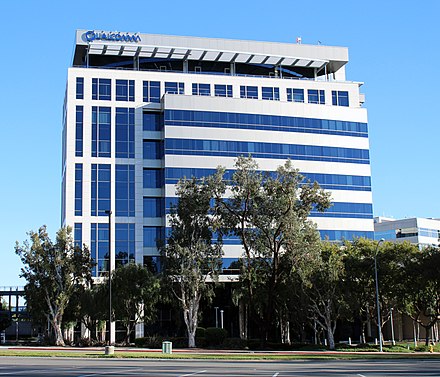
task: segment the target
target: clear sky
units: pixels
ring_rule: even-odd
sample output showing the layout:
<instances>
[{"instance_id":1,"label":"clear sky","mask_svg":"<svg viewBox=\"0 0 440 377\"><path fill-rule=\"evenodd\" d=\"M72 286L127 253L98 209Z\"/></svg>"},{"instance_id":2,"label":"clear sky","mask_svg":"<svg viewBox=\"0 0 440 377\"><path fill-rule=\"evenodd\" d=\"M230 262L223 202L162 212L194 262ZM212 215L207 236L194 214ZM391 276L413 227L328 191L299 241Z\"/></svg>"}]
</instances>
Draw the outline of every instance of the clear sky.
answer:
<instances>
[{"instance_id":1,"label":"clear sky","mask_svg":"<svg viewBox=\"0 0 440 377\"><path fill-rule=\"evenodd\" d=\"M67 69L71 63L76 29L114 30L147 33L287 42L295 43L297 36L301 36L303 44L348 46L350 61L347 67L347 79L366 83L361 88L366 97L369 119L374 210L375 215L400 217L440 217L440 205L437 199L440 180L438 171L440 125L436 115L439 105L436 93L439 87L440 37L439 28L440 0L409 1L405 0L331 1L284 0L162 1L141 0L121 1L91 1L5 0L1 2L0 43L0 109L2 113L0 120L1 201L0 220L0 286L24 284L18 277L21 263L14 252L15 241L25 241L27 232L46 224L52 237L60 226L61 140L61 119Z\"/></svg>"}]
</instances>

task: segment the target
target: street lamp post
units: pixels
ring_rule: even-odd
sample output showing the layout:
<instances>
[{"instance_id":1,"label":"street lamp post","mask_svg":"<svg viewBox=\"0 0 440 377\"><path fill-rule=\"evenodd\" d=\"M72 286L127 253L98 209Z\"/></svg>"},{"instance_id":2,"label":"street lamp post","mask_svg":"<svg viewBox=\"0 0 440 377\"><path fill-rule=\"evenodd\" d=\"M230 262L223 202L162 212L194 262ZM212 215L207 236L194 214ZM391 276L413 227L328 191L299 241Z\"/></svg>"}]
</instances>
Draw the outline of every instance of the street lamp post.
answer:
<instances>
[{"instance_id":1,"label":"street lamp post","mask_svg":"<svg viewBox=\"0 0 440 377\"><path fill-rule=\"evenodd\" d=\"M111 273L111 219L112 211L110 210L106 210L105 212L108 216L108 240L109 244L108 249L108 255L109 259L108 268L108 276L109 298L109 330L108 345L111 346L112 334L111 335L112 311L112 294Z\"/></svg>"},{"instance_id":2,"label":"street lamp post","mask_svg":"<svg viewBox=\"0 0 440 377\"><path fill-rule=\"evenodd\" d=\"M394 332L393 309L392 307L390 310L390 319L391 329L392 343L393 347L396 343L395 342Z\"/></svg>"},{"instance_id":3,"label":"street lamp post","mask_svg":"<svg viewBox=\"0 0 440 377\"><path fill-rule=\"evenodd\" d=\"M379 348L380 352L383 352L382 338L381 323L381 315L380 311L379 294L378 278L377 261L377 257L379 249L379 245L386 240L383 239L383 238L378 241L376 248L376 251L374 255L374 260L375 280L376 296L377 316L377 320L379 339Z\"/></svg>"},{"instance_id":4,"label":"street lamp post","mask_svg":"<svg viewBox=\"0 0 440 377\"><path fill-rule=\"evenodd\" d=\"M216 326L214 327L218 328L218 311L219 307L215 307L215 322Z\"/></svg>"}]
</instances>

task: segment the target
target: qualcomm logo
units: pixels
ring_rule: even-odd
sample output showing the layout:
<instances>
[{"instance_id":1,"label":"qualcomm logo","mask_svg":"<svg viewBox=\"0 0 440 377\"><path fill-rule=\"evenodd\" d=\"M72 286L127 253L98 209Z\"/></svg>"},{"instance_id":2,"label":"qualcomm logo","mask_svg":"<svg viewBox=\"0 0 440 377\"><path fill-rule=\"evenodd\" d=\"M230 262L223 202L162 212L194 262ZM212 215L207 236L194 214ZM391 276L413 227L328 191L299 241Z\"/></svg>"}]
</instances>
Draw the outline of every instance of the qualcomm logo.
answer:
<instances>
[{"instance_id":1,"label":"qualcomm logo","mask_svg":"<svg viewBox=\"0 0 440 377\"><path fill-rule=\"evenodd\" d=\"M86 31L85 36L87 42L92 42L96 40L118 41L131 42L140 42L141 40L140 36L136 34L123 33L115 32L106 32Z\"/></svg>"}]
</instances>

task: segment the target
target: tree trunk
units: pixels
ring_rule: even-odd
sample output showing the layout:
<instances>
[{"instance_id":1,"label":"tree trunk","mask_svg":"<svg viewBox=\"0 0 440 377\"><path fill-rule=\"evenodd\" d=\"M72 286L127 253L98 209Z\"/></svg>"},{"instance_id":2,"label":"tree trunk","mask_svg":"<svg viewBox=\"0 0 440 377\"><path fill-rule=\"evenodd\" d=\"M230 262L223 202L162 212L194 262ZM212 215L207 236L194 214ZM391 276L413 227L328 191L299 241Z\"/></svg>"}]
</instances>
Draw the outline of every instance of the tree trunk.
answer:
<instances>
[{"instance_id":1,"label":"tree trunk","mask_svg":"<svg viewBox=\"0 0 440 377\"><path fill-rule=\"evenodd\" d=\"M198 313L200 297L198 293L195 293L194 296L186 300L186 304L184 310L184 320L187 328L188 340L188 348L195 348L196 346L195 339L195 335L198 323Z\"/></svg>"},{"instance_id":2,"label":"tree trunk","mask_svg":"<svg viewBox=\"0 0 440 377\"><path fill-rule=\"evenodd\" d=\"M240 339L245 340L249 339L248 338L247 323L247 308L245 303L243 299L239 299L239 325Z\"/></svg>"},{"instance_id":3,"label":"tree trunk","mask_svg":"<svg viewBox=\"0 0 440 377\"><path fill-rule=\"evenodd\" d=\"M327 329L327 336L329 344L329 349L331 350L335 350L335 346L334 335L332 330L331 327Z\"/></svg>"},{"instance_id":4,"label":"tree trunk","mask_svg":"<svg viewBox=\"0 0 440 377\"><path fill-rule=\"evenodd\" d=\"M58 346L65 346L65 345L62 332L61 329L61 323L55 319L51 321L54 332L55 340L55 345Z\"/></svg>"}]
</instances>

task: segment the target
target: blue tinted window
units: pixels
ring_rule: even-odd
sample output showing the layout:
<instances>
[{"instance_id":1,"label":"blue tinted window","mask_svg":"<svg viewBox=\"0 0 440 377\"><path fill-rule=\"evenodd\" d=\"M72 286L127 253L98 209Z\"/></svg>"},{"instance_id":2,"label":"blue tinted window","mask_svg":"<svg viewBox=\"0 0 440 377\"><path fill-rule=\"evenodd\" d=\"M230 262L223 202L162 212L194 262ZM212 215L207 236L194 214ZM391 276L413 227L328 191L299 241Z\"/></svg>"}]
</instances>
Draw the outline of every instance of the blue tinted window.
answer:
<instances>
[{"instance_id":1,"label":"blue tinted window","mask_svg":"<svg viewBox=\"0 0 440 377\"><path fill-rule=\"evenodd\" d=\"M76 80L76 99L84 99L84 78L80 77L77 77Z\"/></svg>"},{"instance_id":2,"label":"blue tinted window","mask_svg":"<svg viewBox=\"0 0 440 377\"><path fill-rule=\"evenodd\" d=\"M279 116L273 116L257 114L251 114L220 112L177 110L165 110L165 120L167 125L189 127L208 127L223 128L252 129L291 132L301 132L351 136L368 137L368 127L366 123L310 118Z\"/></svg>"},{"instance_id":3,"label":"blue tinted window","mask_svg":"<svg viewBox=\"0 0 440 377\"><path fill-rule=\"evenodd\" d=\"M75 166L75 216L82 216L82 208L83 188L83 165L80 163L76 163Z\"/></svg>"},{"instance_id":4,"label":"blue tinted window","mask_svg":"<svg viewBox=\"0 0 440 377\"><path fill-rule=\"evenodd\" d=\"M348 107L349 105L349 96L348 91L332 91L332 104L336 106L343 106Z\"/></svg>"},{"instance_id":5,"label":"blue tinted window","mask_svg":"<svg viewBox=\"0 0 440 377\"><path fill-rule=\"evenodd\" d=\"M82 248L83 244L82 239L82 223L75 223L74 226L74 246L77 247Z\"/></svg>"},{"instance_id":6,"label":"blue tinted window","mask_svg":"<svg viewBox=\"0 0 440 377\"><path fill-rule=\"evenodd\" d=\"M108 223L92 223L91 226L90 249L91 255L92 260L96 263L92 270L92 276L99 277L108 275L109 267L109 232Z\"/></svg>"},{"instance_id":7,"label":"blue tinted window","mask_svg":"<svg viewBox=\"0 0 440 377\"><path fill-rule=\"evenodd\" d=\"M313 90L309 89L308 92L308 103L315 104L325 104L325 94L324 90Z\"/></svg>"},{"instance_id":8,"label":"blue tinted window","mask_svg":"<svg viewBox=\"0 0 440 377\"><path fill-rule=\"evenodd\" d=\"M162 124L162 115L161 113L149 112L144 112L143 115L143 130L146 131L161 131L163 127Z\"/></svg>"},{"instance_id":9,"label":"blue tinted window","mask_svg":"<svg viewBox=\"0 0 440 377\"><path fill-rule=\"evenodd\" d=\"M258 87L256 86L240 86L240 98L258 99Z\"/></svg>"},{"instance_id":10,"label":"blue tinted window","mask_svg":"<svg viewBox=\"0 0 440 377\"><path fill-rule=\"evenodd\" d=\"M161 169L145 168L143 170L143 188L160 188L164 185L163 178L163 170Z\"/></svg>"},{"instance_id":11,"label":"blue tinted window","mask_svg":"<svg viewBox=\"0 0 440 377\"><path fill-rule=\"evenodd\" d=\"M117 158L135 158L135 143L134 139L135 119L135 112L134 108L116 108L115 129L116 138L115 143L115 153Z\"/></svg>"},{"instance_id":12,"label":"blue tinted window","mask_svg":"<svg viewBox=\"0 0 440 377\"><path fill-rule=\"evenodd\" d=\"M95 100L111 100L111 79L93 78L92 81L92 99Z\"/></svg>"},{"instance_id":13,"label":"blue tinted window","mask_svg":"<svg viewBox=\"0 0 440 377\"><path fill-rule=\"evenodd\" d=\"M335 241L352 240L356 238L360 238L361 237L371 239L375 236L374 232L370 231L357 231L337 230L319 230L322 240L327 239L330 241Z\"/></svg>"},{"instance_id":14,"label":"blue tinted window","mask_svg":"<svg viewBox=\"0 0 440 377\"><path fill-rule=\"evenodd\" d=\"M75 138L75 156L80 157L84 156L83 155L83 106L76 106L76 117Z\"/></svg>"},{"instance_id":15,"label":"blue tinted window","mask_svg":"<svg viewBox=\"0 0 440 377\"><path fill-rule=\"evenodd\" d=\"M111 107L100 107L92 106L92 157L111 157Z\"/></svg>"},{"instance_id":16,"label":"blue tinted window","mask_svg":"<svg viewBox=\"0 0 440 377\"><path fill-rule=\"evenodd\" d=\"M144 227L143 230L143 247L157 247L157 244L164 241L163 238L162 233L163 233L161 227Z\"/></svg>"},{"instance_id":17,"label":"blue tinted window","mask_svg":"<svg viewBox=\"0 0 440 377\"><path fill-rule=\"evenodd\" d=\"M92 164L91 171L91 216L107 216L106 211L111 210L111 205L110 201L111 197L111 164Z\"/></svg>"},{"instance_id":18,"label":"blue tinted window","mask_svg":"<svg viewBox=\"0 0 440 377\"><path fill-rule=\"evenodd\" d=\"M265 100L275 100L279 101L280 100L279 93L279 88L275 87L262 87L262 99Z\"/></svg>"},{"instance_id":19,"label":"blue tinted window","mask_svg":"<svg viewBox=\"0 0 440 377\"><path fill-rule=\"evenodd\" d=\"M129 263L135 262L135 224L127 224L115 223L115 267L117 268L126 264Z\"/></svg>"},{"instance_id":20,"label":"blue tinted window","mask_svg":"<svg viewBox=\"0 0 440 377\"><path fill-rule=\"evenodd\" d=\"M162 198L158 198L144 197L143 200L143 217L160 217L164 215L163 200Z\"/></svg>"},{"instance_id":21,"label":"blue tinted window","mask_svg":"<svg viewBox=\"0 0 440 377\"><path fill-rule=\"evenodd\" d=\"M143 159L161 159L163 156L163 143L160 141L156 141L144 140L143 143Z\"/></svg>"},{"instance_id":22,"label":"blue tinted window","mask_svg":"<svg viewBox=\"0 0 440 377\"><path fill-rule=\"evenodd\" d=\"M222 97L231 97L233 96L232 89L232 85L227 85L215 84L214 86L215 96Z\"/></svg>"},{"instance_id":23,"label":"blue tinted window","mask_svg":"<svg viewBox=\"0 0 440 377\"><path fill-rule=\"evenodd\" d=\"M287 101L292 102L296 102L303 103L304 101L304 89L288 88L286 89L287 95Z\"/></svg>"},{"instance_id":24,"label":"blue tinted window","mask_svg":"<svg viewBox=\"0 0 440 377\"><path fill-rule=\"evenodd\" d=\"M115 170L115 204L116 216L133 217L135 216L135 165L116 165Z\"/></svg>"},{"instance_id":25,"label":"blue tinted window","mask_svg":"<svg viewBox=\"0 0 440 377\"><path fill-rule=\"evenodd\" d=\"M116 100L119 101L133 101L135 100L134 93L134 80L116 80Z\"/></svg>"},{"instance_id":26,"label":"blue tinted window","mask_svg":"<svg viewBox=\"0 0 440 377\"><path fill-rule=\"evenodd\" d=\"M210 84L194 83L192 85L192 94L195 95L206 96L210 96Z\"/></svg>"},{"instance_id":27,"label":"blue tinted window","mask_svg":"<svg viewBox=\"0 0 440 377\"><path fill-rule=\"evenodd\" d=\"M184 83L182 82L165 82L165 93L174 94L184 95Z\"/></svg>"},{"instance_id":28,"label":"blue tinted window","mask_svg":"<svg viewBox=\"0 0 440 377\"><path fill-rule=\"evenodd\" d=\"M369 164L369 153L368 149L361 149L306 145L284 144L256 142L246 142L215 140L206 140L176 139L170 138L165 141L166 154L185 155L214 156L220 156L237 157L241 155L251 154L255 158L268 158L302 160L336 162Z\"/></svg>"},{"instance_id":29,"label":"blue tinted window","mask_svg":"<svg viewBox=\"0 0 440 377\"><path fill-rule=\"evenodd\" d=\"M144 102L148 102L159 103L160 101L160 82L158 81L143 81L143 100Z\"/></svg>"}]
</instances>

